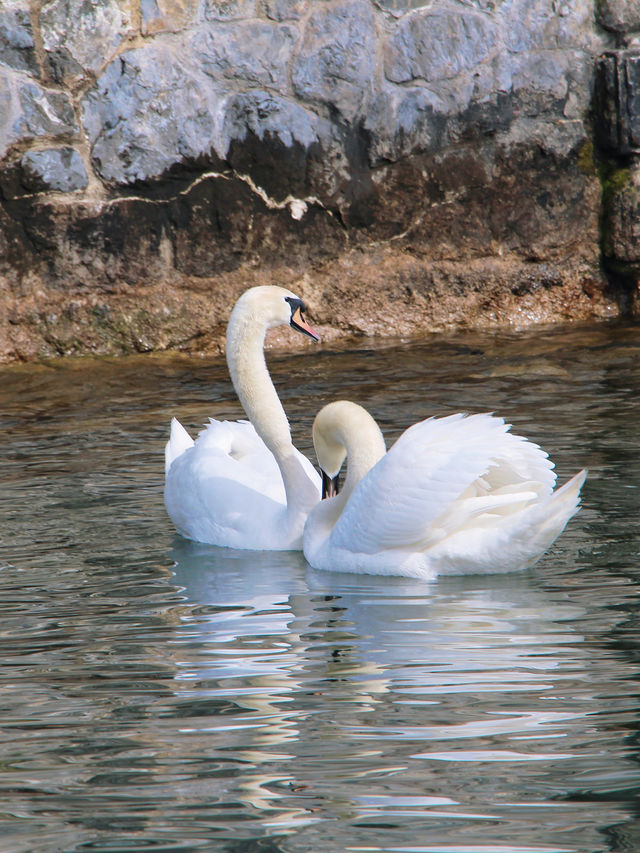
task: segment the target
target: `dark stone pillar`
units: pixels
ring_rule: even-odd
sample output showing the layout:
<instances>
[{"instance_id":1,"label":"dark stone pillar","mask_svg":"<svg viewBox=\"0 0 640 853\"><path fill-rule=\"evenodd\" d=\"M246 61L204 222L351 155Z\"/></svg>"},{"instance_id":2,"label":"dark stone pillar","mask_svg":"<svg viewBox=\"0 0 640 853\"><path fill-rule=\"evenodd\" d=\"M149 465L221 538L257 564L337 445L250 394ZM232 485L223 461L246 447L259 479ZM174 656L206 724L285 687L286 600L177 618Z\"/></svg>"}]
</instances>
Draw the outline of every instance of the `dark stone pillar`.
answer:
<instances>
[{"instance_id":1,"label":"dark stone pillar","mask_svg":"<svg viewBox=\"0 0 640 853\"><path fill-rule=\"evenodd\" d=\"M631 285L632 302L636 314L640 305L638 286L640 281L640 0L597 0L597 19L603 28L615 35L617 46L599 57L596 79L596 140L600 151L603 188L602 244L603 259L610 273L625 280Z\"/></svg>"}]
</instances>

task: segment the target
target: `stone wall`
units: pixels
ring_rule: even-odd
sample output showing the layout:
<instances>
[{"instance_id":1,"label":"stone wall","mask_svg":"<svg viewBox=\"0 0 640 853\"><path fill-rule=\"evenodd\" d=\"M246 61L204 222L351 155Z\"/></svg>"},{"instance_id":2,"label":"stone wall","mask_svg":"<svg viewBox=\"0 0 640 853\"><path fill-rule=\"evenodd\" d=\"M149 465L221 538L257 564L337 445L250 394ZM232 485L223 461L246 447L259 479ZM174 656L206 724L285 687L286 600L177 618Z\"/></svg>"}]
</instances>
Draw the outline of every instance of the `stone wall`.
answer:
<instances>
[{"instance_id":1,"label":"stone wall","mask_svg":"<svg viewBox=\"0 0 640 853\"><path fill-rule=\"evenodd\" d=\"M592 112L596 59L632 27L639 3L599 0L598 20L590 0L207 0L0 0L0 360L55 354L163 349L214 350L220 345L230 303L249 284L278 282L291 287L309 301L313 318L329 337L346 333L413 334L432 329L614 316L629 304L629 290L601 272L599 222L602 189L594 153Z\"/></svg>"}]
</instances>

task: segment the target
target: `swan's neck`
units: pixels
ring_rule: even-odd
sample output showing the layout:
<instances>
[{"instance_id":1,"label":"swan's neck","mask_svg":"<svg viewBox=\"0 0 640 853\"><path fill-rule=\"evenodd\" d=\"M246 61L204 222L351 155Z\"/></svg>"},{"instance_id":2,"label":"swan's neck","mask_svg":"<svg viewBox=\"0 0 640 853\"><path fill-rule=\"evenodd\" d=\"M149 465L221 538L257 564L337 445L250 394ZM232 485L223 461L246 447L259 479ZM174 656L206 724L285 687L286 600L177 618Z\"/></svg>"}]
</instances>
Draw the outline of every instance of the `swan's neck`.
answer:
<instances>
[{"instance_id":1,"label":"swan's neck","mask_svg":"<svg viewBox=\"0 0 640 853\"><path fill-rule=\"evenodd\" d=\"M276 458L292 446L289 423L267 369L264 354L264 343L266 328L254 322L244 322L232 315L227 332L226 354L228 366L233 384L244 410L257 432Z\"/></svg>"},{"instance_id":2,"label":"swan's neck","mask_svg":"<svg viewBox=\"0 0 640 853\"><path fill-rule=\"evenodd\" d=\"M347 472L344 484L337 496L321 501L313 510L305 528L305 553L313 554L327 542L333 528L339 520L352 493L360 481L369 471L386 453L386 447L382 434L373 420L367 415L373 425L370 430L366 421L350 425L350 429L341 429L336 437L347 451Z\"/></svg>"},{"instance_id":3,"label":"swan's neck","mask_svg":"<svg viewBox=\"0 0 640 853\"><path fill-rule=\"evenodd\" d=\"M246 414L260 437L274 456L281 470L286 493L288 513L292 515L309 502L316 503L318 495L314 488L314 495L308 494L310 481L303 472L298 453L292 443L289 423L267 369L264 353L264 343L266 327L253 317L245 318L232 312L227 331L226 356L232 382Z\"/></svg>"},{"instance_id":4,"label":"swan's neck","mask_svg":"<svg viewBox=\"0 0 640 853\"><path fill-rule=\"evenodd\" d=\"M331 502L333 511L339 516L357 485L369 471L386 453L386 446L381 432L372 419L370 428L368 421L361 422L350 430L345 429L341 437L347 454L347 474L343 485L339 493Z\"/></svg>"}]
</instances>

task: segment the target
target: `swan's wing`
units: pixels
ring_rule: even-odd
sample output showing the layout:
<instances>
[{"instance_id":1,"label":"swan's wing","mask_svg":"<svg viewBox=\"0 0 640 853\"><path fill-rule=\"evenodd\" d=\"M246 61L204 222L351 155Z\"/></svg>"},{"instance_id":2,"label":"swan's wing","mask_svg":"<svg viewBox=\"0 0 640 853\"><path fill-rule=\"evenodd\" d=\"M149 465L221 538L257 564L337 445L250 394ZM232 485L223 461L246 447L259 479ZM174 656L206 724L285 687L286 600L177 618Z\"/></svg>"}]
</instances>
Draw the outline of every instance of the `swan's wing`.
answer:
<instances>
[{"instance_id":1,"label":"swan's wing","mask_svg":"<svg viewBox=\"0 0 640 853\"><path fill-rule=\"evenodd\" d=\"M282 483L282 476L275 458L258 434L251 422L244 420L230 422L210 419L206 427L201 431L195 444L196 448L202 450L213 450L223 453L256 478L255 485L258 490L269 491L269 487L257 485L262 481ZM312 483L319 495L321 487L320 475L308 458L294 448L294 453L301 469L300 475Z\"/></svg>"},{"instance_id":2,"label":"swan's wing","mask_svg":"<svg viewBox=\"0 0 640 853\"><path fill-rule=\"evenodd\" d=\"M210 418L208 423L200 432L189 455L189 467L192 486L197 489L202 487L206 481L208 489L213 480L229 484L239 484L278 501L285 501L281 472L274 457L257 433L249 421L220 421Z\"/></svg>"},{"instance_id":3,"label":"swan's wing","mask_svg":"<svg viewBox=\"0 0 640 853\"><path fill-rule=\"evenodd\" d=\"M167 473L165 488L165 504L171 518L179 532L192 539L230 544L249 535L253 526L269 527L287 504L281 473L273 456L259 437L250 423L219 421L211 419L195 441L173 460Z\"/></svg>"},{"instance_id":4,"label":"swan's wing","mask_svg":"<svg viewBox=\"0 0 640 853\"><path fill-rule=\"evenodd\" d=\"M429 551L430 559L438 563L438 572L442 574L457 574L473 571L511 571L531 566L539 559L561 533L567 523L580 507L580 491L588 473L584 469L545 499L535 501L510 514L488 516L484 524L462 527L454 531L451 536L442 539Z\"/></svg>"},{"instance_id":5,"label":"swan's wing","mask_svg":"<svg viewBox=\"0 0 640 853\"><path fill-rule=\"evenodd\" d=\"M374 553L385 549L406 547L425 539L430 524L441 516L459 497L467 495L481 500L466 508L466 513L482 513L506 504L521 502L537 495L537 488L547 492L549 484L555 480L548 457L537 446L508 433L509 426L502 419L486 414L467 416L459 414L420 422L406 431L391 449L356 487L332 532L332 540L337 546L365 553ZM487 495L478 494L482 489L480 478L488 473L496 481L487 486ZM498 488L498 494L488 494Z\"/></svg>"}]
</instances>

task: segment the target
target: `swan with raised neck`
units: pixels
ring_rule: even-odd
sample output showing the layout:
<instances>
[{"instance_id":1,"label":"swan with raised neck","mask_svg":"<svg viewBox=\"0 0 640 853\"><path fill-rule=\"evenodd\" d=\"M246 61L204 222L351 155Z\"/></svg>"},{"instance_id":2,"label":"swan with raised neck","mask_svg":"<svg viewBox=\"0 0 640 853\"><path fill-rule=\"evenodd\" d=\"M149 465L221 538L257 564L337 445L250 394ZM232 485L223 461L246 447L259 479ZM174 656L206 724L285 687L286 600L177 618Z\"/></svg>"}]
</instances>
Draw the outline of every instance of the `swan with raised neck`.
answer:
<instances>
[{"instance_id":1,"label":"swan with raised neck","mask_svg":"<svg viewBox=\"0 0 640 853\"><path fill-rule=\"evenodd\" d=\"M318 341L317 336L303 318L304 303L292 292L277 286L258 286L245 291L235 304L228 322L226 340L226 358L233 385L245 412L256 431L275 458L281 471L287 499L287 514L291 525L296 527L296 520L302 512L305 518L309 510L318 500L317 490L313 487L300 464L300 455L292 442L289 422L267 368L264 352L265 337L267 330L286 323Z\"/></svg>"},{"instance_id":2,"label":"swan with raised neck","mask_svg":"<svg viewBox=\"0 0 640 853\"><path fill-rule=\"evenodd\" d=\"M254 549L298 549L302 547L302 531L307 514L320 498L319 478L312 465L293 445L289 423L267 369L264 353L265 336L268 329L285 324L317 340L317 336L304 319L305 303L291 291L277 286L258 286L245 291L235 304L228 321L226 355L232 382L250 423L212 421L194 443L175 418L166 451L165 504L179 532L191 539L230 547Z\"/></svg>"}]
</instances>

